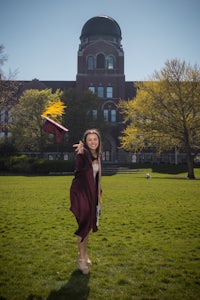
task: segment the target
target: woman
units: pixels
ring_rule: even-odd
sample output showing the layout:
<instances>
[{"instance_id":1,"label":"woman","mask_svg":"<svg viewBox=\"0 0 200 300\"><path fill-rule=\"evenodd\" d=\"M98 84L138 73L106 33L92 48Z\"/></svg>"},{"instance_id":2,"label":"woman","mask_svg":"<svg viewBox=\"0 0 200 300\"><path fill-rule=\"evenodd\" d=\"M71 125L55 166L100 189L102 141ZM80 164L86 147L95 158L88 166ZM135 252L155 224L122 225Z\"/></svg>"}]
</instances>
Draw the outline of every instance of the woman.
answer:
<instances>
[{"instance_id":1,"label":"woman","mask_svg":"<svg viewBox=\"0 0 200 300\"><path fill-rule=\"evenodd\" d=\"M78 235L78 248L79 252L78 257L78 267L84 275L89 273L89 268L92 264L88 256L87 250L88 238L90 231L96 232L98 229L98 220L100 213L100 205L101 189L100 185L101 171L101 137L97 129L92 129L86 131L83 137L83 143L82 141L72 146L76 148L75 170L75 174L70 190L71 210L75 216L78 224L78 228L75 234Z\"/></svg>"}]
</instances>

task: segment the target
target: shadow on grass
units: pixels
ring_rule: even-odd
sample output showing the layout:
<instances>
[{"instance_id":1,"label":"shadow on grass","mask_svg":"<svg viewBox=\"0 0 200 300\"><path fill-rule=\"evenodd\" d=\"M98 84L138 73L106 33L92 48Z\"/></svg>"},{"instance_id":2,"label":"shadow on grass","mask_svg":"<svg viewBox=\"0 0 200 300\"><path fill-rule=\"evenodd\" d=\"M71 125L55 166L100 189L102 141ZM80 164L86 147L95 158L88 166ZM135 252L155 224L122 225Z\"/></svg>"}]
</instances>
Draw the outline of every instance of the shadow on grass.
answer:
<instances>
[{"instance_id":1,"label":"shadow on grass","mask_svg":"<svg viewBox=\"0 0 200 300\"><path fill-rule=\"evenodd\" d=\"M69 281L58 290L57 291L53 290L49 295L46 300L71 300L69 299L78 300L87 300L89 295L90 289L88 285L89 281L90 275L83 275L79 270L75 270L71 275Z\"/></svg>"}]
</instances>

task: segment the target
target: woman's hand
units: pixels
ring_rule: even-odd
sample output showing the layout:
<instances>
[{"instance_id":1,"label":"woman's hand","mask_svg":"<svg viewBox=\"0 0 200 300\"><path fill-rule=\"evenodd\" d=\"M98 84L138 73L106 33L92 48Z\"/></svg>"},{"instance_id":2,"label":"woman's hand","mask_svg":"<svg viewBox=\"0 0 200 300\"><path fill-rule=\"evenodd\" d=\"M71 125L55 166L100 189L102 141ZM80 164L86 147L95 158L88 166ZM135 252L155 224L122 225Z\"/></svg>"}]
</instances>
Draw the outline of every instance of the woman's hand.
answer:
<instances>
[{"instance_id":1,"label":"woman's hand","mask_svg":"<svg viewBox=\"0 0 200 300\"><path fill-rule=\"evenodd\" d=\"M80 140L78 144L74 144L73 147L74 147L76 152L78 153L76 154L83 154L84 149L83 146L83 142L81 141Z\"/></svg>"}]
</instances>

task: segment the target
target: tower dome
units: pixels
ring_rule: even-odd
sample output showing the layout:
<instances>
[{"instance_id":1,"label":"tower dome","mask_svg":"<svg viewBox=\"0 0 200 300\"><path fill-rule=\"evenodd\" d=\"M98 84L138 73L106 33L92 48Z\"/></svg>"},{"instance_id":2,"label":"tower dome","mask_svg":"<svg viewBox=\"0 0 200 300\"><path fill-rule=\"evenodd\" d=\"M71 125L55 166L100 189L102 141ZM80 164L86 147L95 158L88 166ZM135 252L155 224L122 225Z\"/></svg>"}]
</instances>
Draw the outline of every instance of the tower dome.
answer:
<instances>
[{"instance_id":1,"label":"tower dome","mask_svg":"<svg viewBox=\"0 0 200 300\"><path fill-rule=\"evenodd\" d=\"M96 35L110 35L120 39L122 38L121 35L121 30L118 24L115 20L108 16L97 16L88 20L84 25L82 29L80 39L85 38L89 36Z\"/></svg>"}]
</instances>

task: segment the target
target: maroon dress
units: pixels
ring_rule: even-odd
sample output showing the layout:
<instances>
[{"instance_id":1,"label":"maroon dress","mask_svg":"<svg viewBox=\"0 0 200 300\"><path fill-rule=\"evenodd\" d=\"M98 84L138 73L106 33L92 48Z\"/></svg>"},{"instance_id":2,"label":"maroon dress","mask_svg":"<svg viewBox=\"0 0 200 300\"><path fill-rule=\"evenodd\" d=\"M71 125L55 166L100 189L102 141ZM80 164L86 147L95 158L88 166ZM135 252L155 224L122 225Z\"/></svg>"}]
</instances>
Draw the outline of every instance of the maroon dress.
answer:
<instances>
[{"instance_id":1,"label":"maroon dress","mask_svg":"<svg viewBox=\"0 0 200 300\"><path fill-rule=\"evenodd\" d=\"M83 154L77 154L75 161L75 167L74 178L70 190L70 198L71 204L70 209L75 216L78 224L78 228L75 233L83 239L87 236L90 231L96 232L98 230L97 223L97 214L96 216L97 206L101 190L100 186L101 166L101 162L99 158L99 171L95 179L93 173L92 158L88 149L84 148Z\"/></svg>"}]
</instances>

